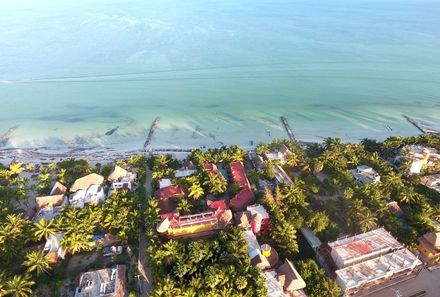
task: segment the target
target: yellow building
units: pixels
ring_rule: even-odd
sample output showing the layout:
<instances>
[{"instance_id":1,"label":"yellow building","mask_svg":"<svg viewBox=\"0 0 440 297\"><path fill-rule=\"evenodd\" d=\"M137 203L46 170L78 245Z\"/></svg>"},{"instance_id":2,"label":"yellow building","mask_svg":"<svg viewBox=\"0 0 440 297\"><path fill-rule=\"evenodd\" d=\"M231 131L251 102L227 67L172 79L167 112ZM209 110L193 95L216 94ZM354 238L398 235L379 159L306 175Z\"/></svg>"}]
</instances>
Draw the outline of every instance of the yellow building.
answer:
<instances>
[{"instance_id":1,"label":"yellow building","mask_svg":"<svg viewBox=\"0 0 440 297\"><path fill-rule=\"evenodd\" d=\"M420 252L424 259L430 262L440 262L440 231L435 231L437 232L430 232L423 235L423 236L419 238L419 244L418 248Z\"/></svg>"}]
</instances>

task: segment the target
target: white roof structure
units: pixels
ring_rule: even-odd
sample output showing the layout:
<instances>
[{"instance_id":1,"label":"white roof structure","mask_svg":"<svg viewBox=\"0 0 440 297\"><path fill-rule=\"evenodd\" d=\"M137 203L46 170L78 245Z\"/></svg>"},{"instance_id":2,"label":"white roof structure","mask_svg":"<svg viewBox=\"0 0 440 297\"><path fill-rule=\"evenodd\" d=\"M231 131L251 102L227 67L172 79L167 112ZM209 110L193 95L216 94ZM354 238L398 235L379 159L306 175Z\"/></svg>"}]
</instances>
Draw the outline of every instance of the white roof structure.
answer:
<instances>
[{"instance_id":1,"label":"white roof structure","mask_svg":"<svg viewBox=\"0 0 440 297\"><path fill-rule=\"evenodd\" d=\"M420 260L406 248L404 248L385 255L374 258L336 271L336 281L341 288L345 291L350 289L357 288L361 286L375 283L379 281L391 278L393 275L405 272L413 269L417 266L422 264Z\"/></svg>"},{"instance_id":2,"label":"white roof structure","mask_svg":"<svg viewBox=\"0 0 440 297\"><path fill-rule=\"evenodd\" d=\"M250 212L252 217L253 217L258 214L260 214L262 218L262 219L266 219L270 218L270 217L266 209L262 205L258 204L254 204L254 205L247 206L247 211L249 211Z\"/></svg>"},{"instance_id":3,"label":"white roof structure","mask_svg":"<svg viewBox=\"0 0 440 297\"><path fill-rule=\"evenodd\" d=\"M266 271L262 274L266 277L267 295L269 297L288 297L290 296L285 294L282 286L276 277L277 277L277 273L274 271Z\"/></svg>"},{"instance_id":4,"label":"white roof structure","mask_svg":"<svg viewBox=\"0 0 440 297\"><path fill-rule=\"evenodd\" d=\"M283 170L281 166L277 165L274 166L275 172L275 176L278 182L282 182L286 184L287 185L289 185L293 183L292 179L289 177L287 173Z\"/></svg>"},{"instance_id":5,"label":"white roof structure","mask_svg":"<svg viewBox=\"0 0 440 297\"><path fill-rule=\"evenodd\" d=\"M188 169L179 169L181 170L176 170L174 171L174 175L176 178L180 178L190 176L196 173L197 171L198 170Z\"/></svg>"},{"instance_id":6,"label":"white roof structure","mask_svg":"<svg viewBox=\"0 0 440 297\"><path fill-rule=\"evenodd\" d=\"M349 237L328 243L331 248L331 255L337 267L341 268L368 260L369 259L388 253L391 251L399 249L403 247L403 244L399 243L392 235L383 228L379 228L362 234Z\"/></svg>"},{"instance_id":7,"label":"white roof structure","mask_svg":"<svg viewBox=\"0 0 440 297\"><path fill-rule=\"evenodd\" d=\"M123 296L117 293L121 289L118 288L119 282L119 278L122 278L126 276L119 275L120 270L118 264L115 267L86 272L81 274L79 285L75 292L74 297L84 297L119 296Z\"/></svg>"},{"instance_id":8,"label":"white roof structure","mask_svg":"<svg viewBox=\"0 0 440 297\"><path fill-rule=\"evenodd\" d=\"M353 170L351 170L351 173L359 185L362 185L370 183L376 183L380 181L380 175L372 168L368 166L364 165L359 165L361 166L357 166L357 168Z\"/></svg>"},{"instance_id":9,"label":"white roof structure","mask_svg":"<svg viewBox=\"0 0 440 297\"><path fill-rule=\"evenodd\" d=\"M161 189L166 188L172 185L172 183L170 179L163 179L159 180L159 188Z\"/></svg>"},{"instance_id":10,"label":"white roof structure","mask_svg":"<svg viewBox=\"0 0 440 297\"><path fill-rule=\"evenodd\" d=\"M287 162L288 157L292 154L290 150L289 150L283 143L278 151L264 154L265 158L270 161L279 160L281 164L283 164Z\"/></svg>"},{"instance_id":11,"label":"white roof structure","mask_svg":"<svg viewBox=\"0 0 440 297\"><path fill-rule=\"evenodd\" d=\"M436 160L440 159L440 155L439 155L437 150L433 148L416 145L407 145L400 149L399 155L397 155L395 161L399 162L403 159L404 160L411 161L410 173L416 174L420 173L421 169L422 169L423 165L427 165L429 167L433 165Z\"/></svg>"}]
</instances>

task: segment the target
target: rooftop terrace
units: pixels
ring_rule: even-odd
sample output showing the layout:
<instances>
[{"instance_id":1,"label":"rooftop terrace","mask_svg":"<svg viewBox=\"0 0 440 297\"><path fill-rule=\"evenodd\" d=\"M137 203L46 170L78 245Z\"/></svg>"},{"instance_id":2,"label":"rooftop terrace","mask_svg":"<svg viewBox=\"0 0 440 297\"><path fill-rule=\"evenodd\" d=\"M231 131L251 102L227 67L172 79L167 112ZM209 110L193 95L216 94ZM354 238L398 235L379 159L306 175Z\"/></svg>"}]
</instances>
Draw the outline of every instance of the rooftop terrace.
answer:
<instances>
[{"instance_id":1,"label":"rooftop terrace","mask_svg":"<svg viewBox=\"0 0 440 297\"><path fill-rule=\"evenodd\" d=\"M331 254L334 261L338 268L340 268L366 260L389 252L403 247L403 244L399 243L392 235L383 228L379 228L362 234L341 239L328 244L331 248Z\"/></svg>"}]
</instances>

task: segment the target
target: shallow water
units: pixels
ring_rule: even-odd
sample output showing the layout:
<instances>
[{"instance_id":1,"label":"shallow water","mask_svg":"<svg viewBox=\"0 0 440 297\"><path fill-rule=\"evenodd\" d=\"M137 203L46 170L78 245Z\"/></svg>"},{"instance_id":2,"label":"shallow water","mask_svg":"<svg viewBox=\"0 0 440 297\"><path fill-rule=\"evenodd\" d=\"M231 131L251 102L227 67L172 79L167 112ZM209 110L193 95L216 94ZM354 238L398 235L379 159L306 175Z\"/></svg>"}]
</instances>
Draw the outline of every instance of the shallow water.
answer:
<instances>
[{"instance_id":1,"label":"shallow water","mask_svg":"<svg viewBox=\"0 0 440 297\"><path fill-rule=\"evenodd\" d=\"M123 148L141 147L153 118L160 116L161 122L153 140L155 146L189 146L234 143L244 145L287 135L280 124L279 116L287 117L297 137L306 140L314 140L329 136L338 136L346 140L356 140L366 137L382 139L390 135L412 135L419 132L400 116L405 113L440 127L440 5L440 1L400 0L284 1L235 0L201 1L188 0L148 1L64 1L34 0L30 1L2 0L0 7L0 134L15 125L19 125L9 142L9 146L49 146L53 147L104 146ZM104 133L117 126L118 130L108 137Z\"/></svg>"}]
</instances>

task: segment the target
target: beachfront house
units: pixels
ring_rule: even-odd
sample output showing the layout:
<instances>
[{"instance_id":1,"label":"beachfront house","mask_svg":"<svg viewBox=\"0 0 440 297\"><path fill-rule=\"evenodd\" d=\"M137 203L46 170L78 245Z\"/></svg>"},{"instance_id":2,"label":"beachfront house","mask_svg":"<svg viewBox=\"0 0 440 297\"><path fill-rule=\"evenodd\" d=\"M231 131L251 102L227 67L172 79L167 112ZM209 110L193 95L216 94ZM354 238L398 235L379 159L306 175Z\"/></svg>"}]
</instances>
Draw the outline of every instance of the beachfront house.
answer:
<instances>
[{"instance_id":1,"label":"beachfront house","mask_svg":"<svg viewBox=\"0 0 440 297\"><path fill-rule=\"evenodd\" d=\"M42 196L35 198L37 207L37 211L35 215L32 220L35 222L37 222L43 218L49 221L57 217L60 213L63 206L67 204L67 199L65 195L61 194L60 195Z\"/></svg>"},{"instance_id":2,"label":"beachfront house","mask_svg":"<svg viewBox=\"0 0 440 297\"><path fill-rule=\"evenodd\" d=\"M291 151L289 150L285 144L282 144L278 150L274 152L266 153L264 154L264 158L269 161L276 161L280 163L281 165L286 163L291 155L292 155Z\"/></svg>"},{"instance_id":3,"label":"beachfront house","mask_svg":"<svg viewBox=\"0 0 440 297\"><path fill-rule=\"evenodd\" d=\"M83 208L85 204L90 203L95 203L99 204L105 202L106 196L104 190L104 177L95 173L93 173L86 176L80 178L75 181L70 190L71 194L69 198L69 203L74 206L78 208Z\"/></svg>"},{"instance_id":4,"label":"beachfront house","mask_svg":"<svg viewBox=\"0 0 440 297\"><path fill-rule=\"evenodd\" d=\"M384 283L389 280L399 278L403 278L412 275L416 269L421 267L422 262L411 252L400 243L388 232L383 228L379 228L362 234L344 238L328 243L328 245L331 249L331 258L333 262L333 266L337 267L334 272L336 275L336 281L343 291L345 296L349 296L371 287Z\"/></svg>"},{"instance_id":5,"label":"beachfront house","mask_svg":"<svg viewBox=\"0 0 440 297\"><path fill-rule=\"evenodd\" d=\"M44 217L46 220L51 220L55 218L60 214L62 206L67 205L67 200L66 196L67 188L59 182L57 181L51 190L49 196L40 196L35 198L37 210L32 220L35 222L37 222Z\"/></svg>"},{"instance_id":6,"label":"beachfront house","mask_svg":"<svg viewBox=\"0 0 440 297\"><path fill-rule=\"evenodd\" d=\"M111 185L110 189L113 190L120 190L122 189L132 191L134 190L136 183L136 174L126 170L121 167L117 165L116 165L112 173L108 176L107 180L111 183Z\"/></svg>"},{"instance_id":7,"label":"beachfront house","mask_svg":"<svg viewBox=\"0 0 440 297\"><path fill-rule=\"evenodd\" d=\"M367 184L372 183L376 183L380 182L380 175L372 168L368 166L364 165L361 165L356 167L356 169L351 170L351 173L357 184L361 186Z\"/></svg>"},{"instance_id":8,"label":"beachfront house","mask_svg":"<svg viewBox=\"0 0 440 297\"><path fill-rule=\"evenodd\" d=\"M125 297L127 294L126 275L126 269L125 265L117 265L113 267L81 273L79 284L74 293L74 297Z\"/></svg>"},{"instance_id":9,"label":"beachfront house","mask_svg":"<svg viewBox=\"0 0 440 297\"><path fill-rule=\"evenodd\" d=\"M404 162L409 162L409 166L408 173L413 174L419 174L424 167L424 166L429 167L433 166L440 158L440 156L436 149L428 147L417 145L408 145L399 150L399 154L395 158L394 163L397 164Z\"/></svg>"}]
</instances>

